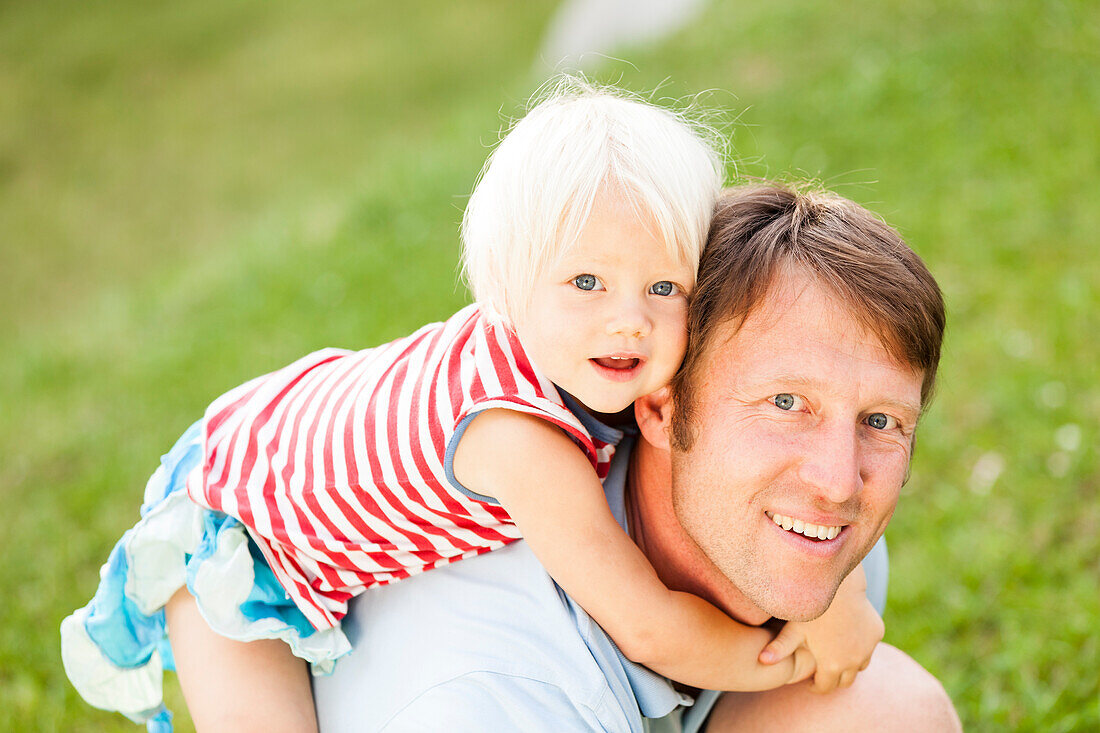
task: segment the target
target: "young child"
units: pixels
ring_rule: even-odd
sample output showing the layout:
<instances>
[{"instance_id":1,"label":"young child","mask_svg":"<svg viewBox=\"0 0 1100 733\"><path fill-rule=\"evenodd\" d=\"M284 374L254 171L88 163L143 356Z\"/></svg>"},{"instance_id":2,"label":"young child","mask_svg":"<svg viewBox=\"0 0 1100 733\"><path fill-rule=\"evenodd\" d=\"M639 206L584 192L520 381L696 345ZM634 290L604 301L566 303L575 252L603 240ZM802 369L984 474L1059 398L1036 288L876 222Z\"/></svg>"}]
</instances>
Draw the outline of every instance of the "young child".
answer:
<instances>
[{"instance_id":1,"label":"young child","mask_svg":"<svg viewBox=\"0 0 1100 733\"><path fill-rule=\"evenodd\" d=\"M627 657L690 686L729 690L767 690L806 676L813 666L804 649L765 666L757 661L772 634L738 624L699 597L669 590L610 513L600 486L635 399L667 384L680 364L686 344L686 308L722 174L721 158L685 120L667 111L570 80L518 122L490 157L463 219L464 265L476 302L442 323L428 325L408 337L362 352L325 349L221 395L177 444L147 485L141 521L115 547L94 600L62 622L63 658L73 684L89 702L169 730L160 690L161 667L173 651L187 701L198 728L314 729L310 689L299 656L323 673L350 647L339 626L350 599L365 590L525 539L556 582L606 630ZM880 624L854 577L808 634L858 635L861 641L828 663L854 671L865 663L880 635ZM173 644L165 644L165 607Z\"/></svg>"}]
</instances>

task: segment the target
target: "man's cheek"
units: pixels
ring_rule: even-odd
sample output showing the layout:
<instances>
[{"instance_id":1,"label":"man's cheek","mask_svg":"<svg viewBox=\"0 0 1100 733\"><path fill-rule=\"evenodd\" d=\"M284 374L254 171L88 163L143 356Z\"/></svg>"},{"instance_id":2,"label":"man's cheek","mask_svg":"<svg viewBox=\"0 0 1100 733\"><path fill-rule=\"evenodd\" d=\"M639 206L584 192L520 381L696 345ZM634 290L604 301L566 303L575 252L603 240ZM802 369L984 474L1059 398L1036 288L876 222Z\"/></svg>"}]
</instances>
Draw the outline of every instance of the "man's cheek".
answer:
<instances>
[{"instance_id":1,"label":"man's cheek","mask_svg":"<svg viewBox=\"0 0 1100 733\"><path fill-rule=\"evenodd\" d=\"M732 498L734 494L729 487L696 481L688 481L673 490L673 509L678 521L692 539L708 554L721 547L734 542L734 536L745 532L745 518L740 514Z\"/></svg>"},{"instance_id":2,"label":"man's cheek","mask_svg":"<svg viewBox=\"0 0 1100 733\"><path fill-rule=\"evenodd\" d=\"M702 544L709 533L706 528L707 520L718 522L723 511L710 497L710 493L703 482L690 480L679 482L673 487L672 494L673 510L677 520L690 537L698 544Z\"/></svg>"},{"instance_id":3,"label":"man's cheek","mask_svg":"<svg viewBox=\"0 0 1100 733\"><path fill-rule=\"evenodd\" d=\"M896 508L899 496L898 491L891 491L886 496L878 497L878 501L873 504L872 509L873 517L874 535L868 546L868 550L881 535L885 530L891 519Z\"/></svg>"}]
</instances>

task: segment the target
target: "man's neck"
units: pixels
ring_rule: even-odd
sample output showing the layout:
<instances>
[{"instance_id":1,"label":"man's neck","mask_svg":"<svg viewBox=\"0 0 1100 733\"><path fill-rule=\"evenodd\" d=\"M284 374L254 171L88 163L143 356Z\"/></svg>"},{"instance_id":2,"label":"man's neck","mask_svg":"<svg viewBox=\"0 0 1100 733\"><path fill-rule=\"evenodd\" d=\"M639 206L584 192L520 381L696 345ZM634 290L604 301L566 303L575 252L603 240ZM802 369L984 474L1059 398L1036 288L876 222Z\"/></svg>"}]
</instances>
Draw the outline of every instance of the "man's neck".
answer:
<instances>
[{"instance_id":1,"label":"man's neck","mask_svg":"<svg viewBox=\"0 0 1100 733\"><path fill-rule=\"evenodd\" d=\"M669 589L692 593L705 599L743 623L758 625L768 620L769 615L755 606L720 572L682 528L673 511L671 488L671 468L668 453L655 448L640 437L632 453L625 494L627 516L632 537L647 557L661 579Z\"/></svg>"}]
</instances>

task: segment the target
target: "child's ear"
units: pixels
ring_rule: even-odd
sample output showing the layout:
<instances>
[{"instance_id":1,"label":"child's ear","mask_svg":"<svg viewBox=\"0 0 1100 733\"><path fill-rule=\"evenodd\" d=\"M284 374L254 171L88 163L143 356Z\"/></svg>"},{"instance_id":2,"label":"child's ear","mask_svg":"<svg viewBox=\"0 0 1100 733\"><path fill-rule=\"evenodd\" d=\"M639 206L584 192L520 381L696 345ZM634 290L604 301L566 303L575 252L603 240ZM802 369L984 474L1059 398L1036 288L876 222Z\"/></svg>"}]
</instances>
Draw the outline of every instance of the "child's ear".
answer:
<instances>
[{"instance_id":1,"label":"child's ear","mask_svg":"<svg viewBox=\"0 0 1100 733\"><path fill-rule=\"evenodd\" d=\"M655 447L665 450L670 450L669 433L671 426L672 405L668 386L639 398L634 402L635 418L640 430L645 440Z\"/></svg>"}]
</instances>

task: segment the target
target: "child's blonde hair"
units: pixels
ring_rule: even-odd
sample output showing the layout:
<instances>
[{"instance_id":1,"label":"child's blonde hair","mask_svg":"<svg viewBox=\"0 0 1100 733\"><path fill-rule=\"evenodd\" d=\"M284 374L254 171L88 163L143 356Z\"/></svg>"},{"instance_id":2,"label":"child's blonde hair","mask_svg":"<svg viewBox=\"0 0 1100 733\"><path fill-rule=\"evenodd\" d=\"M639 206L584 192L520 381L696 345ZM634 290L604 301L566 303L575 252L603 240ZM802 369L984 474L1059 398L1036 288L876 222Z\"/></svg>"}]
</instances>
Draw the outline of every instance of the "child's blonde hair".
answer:
<instances>
[{"instance_id":1,"label":"child's blonde hair","mask_svg":"<svg viewBox=\"0 0 1100 733\"><path fill-rule=\"evenodd\" d=\"M637 212L651 215L672 255L696 269L724 173L724 158L709 129L683 115L634 98L619 89L600 87L573 76L561 76L546 85L527 115L515 124L488 158L466 208L462 223L463 271L475 299L514 321L525 311L532 281L572 245L586 222L597 194L606 189L623 196Z\"/></svg>"}]
</instances>

